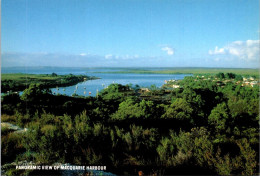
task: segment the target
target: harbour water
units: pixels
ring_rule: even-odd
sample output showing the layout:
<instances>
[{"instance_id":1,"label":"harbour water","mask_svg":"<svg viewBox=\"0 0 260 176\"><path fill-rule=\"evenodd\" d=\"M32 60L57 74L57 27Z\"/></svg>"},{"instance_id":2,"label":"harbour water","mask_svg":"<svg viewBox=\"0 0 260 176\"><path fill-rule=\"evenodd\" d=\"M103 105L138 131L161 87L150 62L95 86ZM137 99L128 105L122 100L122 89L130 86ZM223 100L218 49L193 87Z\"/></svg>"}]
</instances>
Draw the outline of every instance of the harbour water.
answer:
<instances>
[{"instance_id":1,"label":"harbour water","mask_svg":"<svg viewBox=\"0 0 260 176\"><path fill-rule=\"evenodd\" d=\"M51 67L31 67L27 68L21 67L14 67L10 68L2 68L2 73L18 73L41 74L47 74L56 73L60 75L70 74L79 75L95 76L101 79L91 80L79 83L76 85L67 87L51 88L53 94L64 94L70 96L75 93L82 96L96 96L96 93L99 92L110 84L115 83L126 85L127 84L132 84L133 86L138 85L141 87L149 87L153 85L160 87L164 84L165 80L172 80L170 79L180 80L184 78L188 74L154 74L120 73L103 73L106 72L124 71L130 68L73 68ZM162 69L164 68L144 68L147 70L155 70ZM135 67L130 69L136 69Z\"/></svg>"}]
</instances>

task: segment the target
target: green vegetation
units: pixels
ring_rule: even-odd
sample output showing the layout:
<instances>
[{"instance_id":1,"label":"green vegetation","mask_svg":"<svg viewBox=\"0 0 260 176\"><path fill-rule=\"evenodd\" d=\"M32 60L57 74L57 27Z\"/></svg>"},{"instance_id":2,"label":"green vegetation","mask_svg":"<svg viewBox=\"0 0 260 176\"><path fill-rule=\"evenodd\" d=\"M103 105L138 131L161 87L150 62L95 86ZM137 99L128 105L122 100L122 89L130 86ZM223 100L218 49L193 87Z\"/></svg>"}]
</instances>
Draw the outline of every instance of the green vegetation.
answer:
<instances>
[{"instance_id":1,"label":"green vegetation","mask_svg":"<svg viewBox=\"0 0 260 176\"><path fill-rule=\"evenodd\" d=\"M189 74L200 75L205 74L209 75L214 75L220 72L226 73L230 72L229 73L239 74L237 75L251 76L255 75L255 76L259 77L259 70L257 69L236 68L231 68L233 69L227 68L190 68L186 67L180 68L182 67L177 67L175 68L168 68L160 70L153 70L135 69L129 69L125 71L115 71L101 72L104 73L116 73L120 74L125 73L125 74L129 73L144 74Z\"/></svg>"},{"instance_id":2,"label":"green vegetation","mask_svg":"<svg viewBox=\"0 0 260 176\"><path fill-rule=\"evenodd\" d=\"M224 175L236 174L243 175L252 175L257 174L259 165L259 91L258 79L250 78L241 81L240 76L234 73L227 72L214 75L186 77L180 81L173 80L169 81L161 88L152 87L143 89L138 86L113 84L100 92L98 97L71 97L60 95L52 95L40 85L30 85L24 92L22 96L15 94L4 95L2 99L2 108L3 120L30 129L19 137L13 132L3 128L2 144L2 164L6 164L12 161L32 161L39 164L69 163L77 165L106 165L108 171L120 175L127 174L136 175L139 170L146 174L167 175L171 174Z\"/></svg>"},{"instance_id":3,"label":"green vegetation","mask_svg":"<svg viewBox=\"0 0 260 176\"><path fill-rule=\"evenodd\" d=\"M2 92L13 91L21 91L29 87L30 84L39 84L45 88L49 88L62 87L74 85L80 82L81 82L92 79L98 79L95 77L91 77L83 75L71 75L73 74L67 75L57 75L56 73L48 74L21 74L17 73L19 74L1 74L1 88Z\"/></svg>"}]
</instances>

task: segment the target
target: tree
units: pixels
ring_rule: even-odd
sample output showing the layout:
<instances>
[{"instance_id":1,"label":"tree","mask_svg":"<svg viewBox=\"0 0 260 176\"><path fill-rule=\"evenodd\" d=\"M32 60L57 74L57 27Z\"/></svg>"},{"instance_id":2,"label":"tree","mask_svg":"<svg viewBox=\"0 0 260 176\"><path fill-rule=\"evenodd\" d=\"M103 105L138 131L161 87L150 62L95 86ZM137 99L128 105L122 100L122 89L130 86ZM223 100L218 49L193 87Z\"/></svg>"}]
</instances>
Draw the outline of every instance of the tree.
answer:
<instances>
[{"instance_id":1,"label":"tree","mask_svg":"<svg viewBox=\"0 0 260 176\"><path fill-rule=\"evenodd\" d=\"M231 118L229 114L229 110L227 105L225 104L227 103L223 103L219 104L212 110L210 116L209 114L208 120L209 124L216 130L214 131L218 133L226 131L230 123L227 121Z\"/></svg>"},{"instance_id":2,"label":"tree","mask_svg":"<svg viewBox=\"0 0 260 176\"><path fill-rule=\"evenodd\" d=\"M233 79L237 76L233 73L227 73L226 72L225 77L229 79Z\"/></svg>"},{"instance_id":3,"label":"tree","mask_svg":"<svg viewBox=\"0 0 260 176\"><path fill-rule=\"evenodd\" d=\"M59 76L55 73L52 73L51 75L52 77L56 77Z\"/></svg>"},{"instance_id":4,"label":"tree","mask_svg":"<svg viewBox=\"0 0 260 176\"><path fill-rule=\"evenodd\" d=\"M216 77L222 79L226 78L225 77L224 73L220 72L221 73L216 74Z\"/></svg>"},{"instance_id":5,"label":"tree","mask_svg":"<svg viewBox=\"0 0 260 176\"><path fill-rule=\"evenodd\" d=\"M181 98L177 98L166 110L165 114L163 114L162 118L174 118L180 120L187 120L185 119L191 120L191 117L193 110L191 106L186 100Z\"/></svg>"},{"instance_id":6,"label":"tree","mask_svg":"<svg viewBox=\"0 0 260 176\"><path fill-rule=\"evenodd\" d=\"M124 95L129 95L127 94L129 87L130 86L124 86L120 84L110 84L108 87L100 91L100 98L101 96L104 100L112 102L117 103L121 102L127 98L128 97Z\"/></svg>"},{"instance_id":7,"label":"tree","mask_svg":"<svg viewBox=\"0 0 260 176\"><path fill-rule=\"evenodd\" d=\"M243 77L240 75L235 75L235 80L238 81L243 81Z\"/></svg>"},{"instance_id":8,"label":"tree","mask_svg":"<svg viewBox=\"0 0 260 176\"><path fill-rule=\"evenodd\" d=\"M112 115L112 118L115 119L121 120L126 119L130 119L134 118L137 119L141 118L145 119L149 118L153 118L157 117L155 115L156 107L155 107L153 102L151 101L149 101L143 100L139 103L135 101L131 98L128 98L127 100L119 104L119 107L117 112Z\"/></svg>"},{"instance_id":9,"label":"tree","mask_svg":"<svg viewBox=\"0 0 260 176\"><path fill-rule=\"evenodd\" d=\"M47 94L50 94L51 93L49 89L44 89L42 85L40 84L30 84L29 88L25 89L21 97L21 100L31 102L40 101L43 96Z\"/></svg>"},{"instance_id":10,"label":"tree","mask_svg":"<svg viewBox=\"0 0 260 176\"><path fill-rule=\"evenodd\" d=\"M117 112L112 115L112 118L115 119L121 119L121 120L130 118L140 118L144 116L145 115L142 109L137 102L136 104L133 99L130 98L125 101L119 104L119 107Z\"/></svg>"}]
</instances>

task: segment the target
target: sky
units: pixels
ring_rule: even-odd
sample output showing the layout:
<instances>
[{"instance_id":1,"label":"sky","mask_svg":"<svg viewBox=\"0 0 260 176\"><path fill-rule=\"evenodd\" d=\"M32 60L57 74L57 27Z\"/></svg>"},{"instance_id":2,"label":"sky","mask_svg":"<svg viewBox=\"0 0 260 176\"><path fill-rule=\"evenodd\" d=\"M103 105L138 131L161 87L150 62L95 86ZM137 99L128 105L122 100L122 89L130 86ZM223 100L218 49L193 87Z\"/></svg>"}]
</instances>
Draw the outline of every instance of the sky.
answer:
<instances>
[{"instance_id":1,"label":"sky","mask_svg":"<svg viewBox=\"0 0 260 176\"><path fill-rule=\"evenodd\" d=\"M1 8L1 67L25 66L102 67L198 67L259 68L259 0L2 0Z\"/></svg>"}]
</instances>

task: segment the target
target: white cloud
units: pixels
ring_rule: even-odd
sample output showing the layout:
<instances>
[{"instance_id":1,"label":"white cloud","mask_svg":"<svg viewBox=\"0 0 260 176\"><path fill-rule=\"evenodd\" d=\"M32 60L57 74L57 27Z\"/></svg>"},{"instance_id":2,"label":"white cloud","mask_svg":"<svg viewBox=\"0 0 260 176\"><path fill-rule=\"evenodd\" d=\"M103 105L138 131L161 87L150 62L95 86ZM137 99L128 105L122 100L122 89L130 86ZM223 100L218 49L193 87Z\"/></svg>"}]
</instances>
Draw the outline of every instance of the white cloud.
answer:
<instances>
[{"instance_id":1,"label":"white cloud","mask_svg":"<svg viewBox=\"0 0 260 176\"><path fill-rule=\"evenodd\" d=\"M106 59L110 59L114 56L112 54L108 54L106 55L105 56Z\"/></svg>"},{"instance_id":2,"label":"white cloud","mask_svg":"<svg viewBox=\"0 0 260 176\"><path fill-rule=\"evenodd\" d=\"M215 47L215 50L209 50L209 54L212 55L224 55L228 57L232 57L243 60L248 61L257 61L259 58L259 40L249 40L245 41L235 41L221 48L218 48L218 46Z\"/></svg>"},{"instance_id":3,"label":"white cloud","mask_svg":"<svg viewBox=\"0 0 260 176\"><path fill-rule=\"evenodd\" d=\"M130 59L135 59L139 58L139 55L130 55L126 54L128 55L118 56L122 58L123 59L127 59L125 60Z\"/></svg>"},{"instance_id":4,"label":"white cloud","mask_svg":"<svg viewBox=\"0 0 260 176\"><path fill-rule=\"evenodd\" d=\"M166 47L161 48L162 50L167 52L168 55L173 55L174 53L174 49L170 47L166 46Z\"/></svg>"},{"instance_id":5,"label":"white cloud","mask_svg":"<svg viewBox=\"0 0 260 176\"><path fill-rule=\"evenodd\" d=\"M251 46L256 44L259 45L259 40L247 40L247 42L246 40L247 46Z\"/></svg>"},{"instance_id":6,"label":"white cloud","mask_svg":"<svg viewBox=\"0 0 260 176\"><path fill-rule=\"evenodd\" d=\"M80 56L86 56L88 54L84 53L81 53Z\"/></svg>"},{"instance_id":7,"label":"white cloud","mask_svg":"<svg viewBox=\"0 0 260 176\"><path fill-rule=\"evenodd\" d=\"M233 44L240 45L244 43L241 41L234 41Z\"/></svg>"},{"instance_id":8,"label":"white cloud","mask_svg":"<svg viewBox=\"0 0 260 176\"><path fill-rule=\"evenodd\" d=\"M116 55L108 54L104 56L106 60L107 59L122 60L126 60L135 59L139 58L139 55L128 55L130 54L122 55Z\"/></svg>"},{"instance_id":9,"label":"white cloud","mask_svg":"<svg viewBox=\"0 0 260 176\"><path fill-rule=\"evenodd\" d=\"M223 48L219 48L218 50L218 46L216 46L214 51L210 50L209 51L210 56L211 55L218 54L225 54L225 49Z\"/></svg>"}]
</instances>

